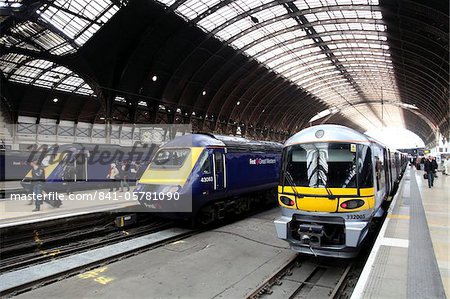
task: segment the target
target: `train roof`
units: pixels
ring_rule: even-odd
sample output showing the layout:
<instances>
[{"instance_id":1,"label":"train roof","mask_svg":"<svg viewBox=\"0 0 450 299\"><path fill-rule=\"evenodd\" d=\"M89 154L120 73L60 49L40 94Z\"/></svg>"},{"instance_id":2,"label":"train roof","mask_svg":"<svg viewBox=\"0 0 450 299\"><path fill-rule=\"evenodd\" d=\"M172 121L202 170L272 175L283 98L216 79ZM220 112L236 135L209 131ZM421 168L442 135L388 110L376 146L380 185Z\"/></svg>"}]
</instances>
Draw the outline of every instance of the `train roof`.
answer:
<instances>
[{"instance_id":1,"label":"train roof","mask_svg":"<svg viewBox=\"0 0 450 299\"><path fill-rule=\"evenodd\" d=\"M229 150L233 151L281 151L282 147L282 144L274 142L252 140L241 137L211 134L207 133L197 133L177 137L163 145L163 148L173 147L171 148L180 147L225 147Z\"/></svg>"},{"instance_id":2,"label":"train roof","mask_svg":"<svg viewBox=\"0 0 450 299\"><path fill-rule=\"evenodd\" d=\"M309 127L295 134L291 137L285 142L284 146L289 146L300 143L325 142L347 142L363 144L370 144L372 141L368 136L352 129L344 126L339 125L323 124L325 125L320 125Z\"/></svg>"}]
</instances>

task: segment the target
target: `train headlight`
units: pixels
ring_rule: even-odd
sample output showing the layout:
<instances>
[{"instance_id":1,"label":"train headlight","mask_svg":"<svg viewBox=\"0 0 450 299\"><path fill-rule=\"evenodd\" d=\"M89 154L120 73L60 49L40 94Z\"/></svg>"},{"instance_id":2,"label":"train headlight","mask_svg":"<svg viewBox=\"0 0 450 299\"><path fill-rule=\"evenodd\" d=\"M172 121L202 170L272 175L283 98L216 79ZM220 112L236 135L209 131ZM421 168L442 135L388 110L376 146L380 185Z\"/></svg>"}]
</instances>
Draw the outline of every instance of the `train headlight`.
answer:
<instances>
[{"instance_id":1,"label":"train headlight","mask_svg":"<svg viewBox=\"0 0 450 299\"><path fill-rule=\"evenodd\" d=\"M340 207L344 209L355 209L360 207L364 205L365 202L363 200L357 199L351 199L353 200L348 200L340 204Z\"/></svg>"},{"instance_id":2,"label":"train headlight","mask_svg":"<svg viewBox=\"0 0 450 299\"><path fill-rule=\"evenodd\" d=\"M293 200L290 198L285 196L281 196L280 199L281 202L285 205L289 206L293 206L295 204L294 200Z\"/></svg>"},{"instance_id":3,"label":"train headlight","mask_svg":"<svg viewBox=\"0 0 450 299\"><path fill-rule=\"evenodd\" d=\"M179 186L166 186L162 188L161 192L164 193L174 193L179 192L180 188Z\"/></svg>"}]
</instances>

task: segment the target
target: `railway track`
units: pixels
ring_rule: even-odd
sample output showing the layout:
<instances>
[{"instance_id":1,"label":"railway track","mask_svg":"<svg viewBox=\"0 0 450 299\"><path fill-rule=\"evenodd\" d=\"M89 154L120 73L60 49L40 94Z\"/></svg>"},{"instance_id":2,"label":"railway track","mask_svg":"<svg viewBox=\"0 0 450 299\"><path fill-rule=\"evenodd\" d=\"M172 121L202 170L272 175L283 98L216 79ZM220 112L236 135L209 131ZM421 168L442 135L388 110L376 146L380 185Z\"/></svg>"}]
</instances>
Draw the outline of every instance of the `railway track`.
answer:
<instances>
[{"instance_id":1,"label":"railway track","mask_svg":"<svg viewBox=\"0 0 450 299\"><path fill-rule=\"evenodd\" d=\"M265 298L275 299L276 298L334 298L340 298L341 291L352 268L353 263L345 260L319 259L298 255L289 261L276 273L268 279L258 288L246 298L248 299Z\"/></svg>"},{"instance_id":2,"label":"railway track","mask_svg":"<svg viewBox=\"0 0 450 299\"><path fill-rule=\"evenodd\" d=\"M361 249L357 257L349 260L345 259L341 259L309 256L299 254L290 260L275 273L260 285L257 289L247 296L247 299L251 299L262 298L267 299L288 298L292 299L307 298L323 298L346 299L350 298L380 230L382 224L386 216L376 222L370 230L366 241L362 245Z\"/></svg>"},{"instance_id":3,"label":"railway track","mask_svg":"<svg viewBox=\"0 0 450 299\"><path fill-rule=\"evenodd\" d=\"M147 234L172 227L174 223L169 221L146 217L139 219L137 223L129 227L123 228L115 227L114 220L117 215L112 214L108 215L94 215L72 219L66 219L61 222L56 221L52 224L46 223L40 224L33 226L26 225L25 227L4 230L0 232L1 238L1 243L0 250L1 254L0 265L0 274L12 271L64 257L72 254L86 251Z\"/></svg>"},{"instance_id":4,"label":"railway track","mask_svg":"<svg viewBox=\"0 0 450 299\"><path fill-rule=\"evenodd\" d=\"M50 269L60 258L60 264L64 264L66 260L85 254L89 254L94 251L116 246L129 241L137 240L160 233L164 233L173 230L180 230L167 238L146 243L124 251L108 254L99 259L90 261L75 267L69 267L65 270L33 278L25 283L16 282L13 287L0 287L0 298L8 298L78 274L139 254L143 252L157 248L173 242L187 238L202 231L203 230L191 230L174 228L174 223L170 222L163 222L159 220L144 225L140 225L126 230L122 230L117 234L113 234L101 236L59 246L52 250L60 250L57 255L48 254L43 256L41 253L36 254L12 256L7 261L2 259L4 273L0 273L1 277L11 276L20 277L20 272L29 269L46 267L51 264Z\"/></svg>"}]
</instances>

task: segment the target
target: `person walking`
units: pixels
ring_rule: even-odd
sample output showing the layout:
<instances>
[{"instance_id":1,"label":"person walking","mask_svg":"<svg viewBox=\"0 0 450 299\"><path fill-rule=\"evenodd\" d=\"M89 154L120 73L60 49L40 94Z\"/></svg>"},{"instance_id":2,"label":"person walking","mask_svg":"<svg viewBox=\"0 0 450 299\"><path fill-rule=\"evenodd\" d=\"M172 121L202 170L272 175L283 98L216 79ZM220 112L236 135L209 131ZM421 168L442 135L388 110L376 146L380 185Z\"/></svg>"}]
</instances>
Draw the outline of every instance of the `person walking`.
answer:
<instances>
[{"instance_id":1,"label":"person walking","mask_svg":"<svg viewBox=\"0 0 450 299\"><path fill-rule=\"evenodd\" d=\"M32 189L32 197L35 203L35 209L31 210L34 212L40 211L40 207L42 203L43 199L43 190L42 186L45 181L45 170L40 166L39 162L35 161L34 161L30 163L30 164L32 168L31 173L32 177L31 181Z\"/></svg>"},{"instance_id":2,"label":"person walking","mask_svg":"<svg viewBox=\"0 0 450 299\"><path fill-rule=\"evenodd\" d=\"M109 171L107 177L110 181L110 187L109 192L112 192L114 188L115 186L117 192L119 189L118 182L119 184L118 178L119 180L119 171L117 168L115 163L111 163Z\"/></svg>"},{"instance_id":3,"label":"person walking","mask_svg":"<svg viewBox=\"0 0 450 299\"><path fill-rule=\"evenodd\" d=\"M437 169L437 165L436 160L433 160L433 158L430 154L424 163L424 169L427 174L428 180L428 184L429 188L433 187L434 181L435 173Z\"/></svg>"}]
</instances>

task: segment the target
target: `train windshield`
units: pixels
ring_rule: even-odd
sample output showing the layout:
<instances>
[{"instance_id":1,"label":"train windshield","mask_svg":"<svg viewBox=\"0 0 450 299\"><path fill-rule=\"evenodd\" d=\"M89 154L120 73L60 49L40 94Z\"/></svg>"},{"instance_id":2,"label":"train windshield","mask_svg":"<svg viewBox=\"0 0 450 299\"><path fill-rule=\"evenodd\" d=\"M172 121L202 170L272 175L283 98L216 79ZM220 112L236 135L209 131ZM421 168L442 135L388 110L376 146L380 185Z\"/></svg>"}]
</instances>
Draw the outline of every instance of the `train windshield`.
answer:
<instances>
[{"instance_id":1,"label":"train windshield","mask_svg":"<svg viewBox=\"0 0 450 299\"><path fill-rule=\"evenodd\" d=\"M44 167L46 167L52 164L54 161L56 157L56 154L53 153L45 155L41 162L41 165Z\"/></svg>"},{"instance_id":2,"label":"train windshield","mask_svg":"<svg viewBox=\"0 0 450 299\"><path fill-rule=\"evenodd\" d=\"M156 155L150 164L150 168L180 168L184 163L190 152L190 149L161 149Z\"/></svg>"},{"instance_id":3,"label":"train windshield","mask_svg":"<svg viewBox=\"0 0 450 299\"><path fill-rule=\"evenodd\" d=\"M372 168L372 162L370 150L369 146L346 143L310 143L306 144L300 144L287 148L285 153L287 162L284 171L289 180L287 181L288 185L295 184L296 186L309 187L348 188L360 188L373 186Z\"/></svg>"}]
</instances>

